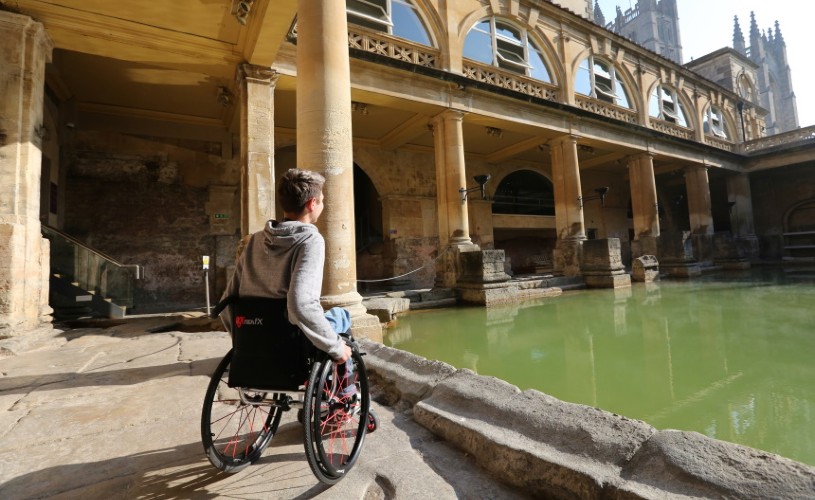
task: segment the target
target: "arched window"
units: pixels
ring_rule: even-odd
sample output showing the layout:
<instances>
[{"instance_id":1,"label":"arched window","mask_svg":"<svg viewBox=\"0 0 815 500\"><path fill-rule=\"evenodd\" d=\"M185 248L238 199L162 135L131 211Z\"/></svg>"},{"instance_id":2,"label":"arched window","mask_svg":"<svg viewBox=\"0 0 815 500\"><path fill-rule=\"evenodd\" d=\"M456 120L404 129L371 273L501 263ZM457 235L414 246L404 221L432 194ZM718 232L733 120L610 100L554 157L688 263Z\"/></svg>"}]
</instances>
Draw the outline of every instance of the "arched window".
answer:
<instances>
[{"instance_id":1,"label":"arched window","mask_svg":"<svg viewBox=\"0 0 815 500\"><path fill-rule=\"evenodd\" d=\"M529 38L527 31L506 21L494 18L479 21L466 36L463 52L464 57L487 64L493 65L510 71L546 82L551 82L550 74L545 64L542 53Z\"/></svg>"},{"instance_id":2,"label":"arched window","mask_svg":"<svg viewBox=\"0 0 815 500\"><path fill-rule=\"evenodd\" d=\"M755 102L755 96L754 92L753 87L749 79L746 75L742 73L738 78L738 92L740 96L746 101L751 102Z\"/></svg>"},{"instance_id":3,"label":"arched window","mask_svg":"<svg viewBox=\"0 0 815 500\"><path fill-rule=\"evenodd\" d=\"M387 33L427 46L432 46L431 40L415 5L409 0L346 0L348 23Z\"/></svg>"},{"instance_id":4,"label":"arched window","mask_svg":"<svg viewBox=\"0 0 815 500\"><path fill-rule=\"evenodd\" d=\"M577 72L575 83L575 92L623 107L631 109L625 86L615 67L611 64L590 56L581 62Z\"/></svg>"},{"instance_id":5,"label":"arched window","mask_svg":"<svg viewBox=\"0 0 815 500\"><path fill-rule=\"evenodd\" d=\"M721 109L716 106L710 105L707 109L704 116L704 120L703 129L706 134L727 140L731 140L731 135L728 131Z\"/></svg>"},{"instance_id":6,"label":"arched window","mask_svg":"<svg viewBox=\"0 0 815 500\"><path fill-rule=\"evenodd\" d=\"M687 114L683 104L678 98L678 94L675 89L659 84L655 88L651 96L649 107L649 112L650 116L688 128Z\"/></svg>"},{"instance_id":7,"label":"arched window","mask_svg":"<svg viewBox=\"0 0 815 500\"><path fill-rule=\"evenodd\" d=\"M493 213L502 214L547 215L555 215L553 185L547 178L540 174L529 170L520 170L510 174L503 179L496 190L493 200Z\"/></svg>"}]
</instances>

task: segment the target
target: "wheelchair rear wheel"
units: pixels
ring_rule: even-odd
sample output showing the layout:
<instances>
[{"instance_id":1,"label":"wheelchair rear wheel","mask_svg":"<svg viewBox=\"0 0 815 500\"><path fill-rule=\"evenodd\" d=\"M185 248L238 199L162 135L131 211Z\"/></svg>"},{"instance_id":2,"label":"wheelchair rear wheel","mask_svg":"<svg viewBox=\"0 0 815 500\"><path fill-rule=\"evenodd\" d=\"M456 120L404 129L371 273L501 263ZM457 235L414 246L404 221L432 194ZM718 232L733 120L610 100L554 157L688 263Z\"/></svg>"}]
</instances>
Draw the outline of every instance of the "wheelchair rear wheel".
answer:
<instances>
[{"instance_id":1,"label":"wheelchair rear wheel","mask_svg":"<svg viewBox=\"0 0 815 500\"><path fill-rule=\"evenodd\" d=\"M360 453L369 420L370 400L367 377L364 364L357 348L353 347L353 370L347 374L346 364L338 364L329 359L315 362L311 374L306 392L304 406L305 451L308 462L315 476L324 484L333 484L339 481L354 465Z\"/></svg>"},{"instance_id":2,"label":"wheelchair rear wheel","mask_svg":"<svg viewBox=\"0 0 815 500\"><path fill-rule=\"evenodd\" d=\"M202 411L201 432L205 453L213 465L220 470L229 473L238 472L258 459L271 441L279 425L283 409L276 405L279 395L261 391L240 390L228 387L229 370L232 354L231 349L217 367L209 383Z\"/></svg>"}]
</instances>

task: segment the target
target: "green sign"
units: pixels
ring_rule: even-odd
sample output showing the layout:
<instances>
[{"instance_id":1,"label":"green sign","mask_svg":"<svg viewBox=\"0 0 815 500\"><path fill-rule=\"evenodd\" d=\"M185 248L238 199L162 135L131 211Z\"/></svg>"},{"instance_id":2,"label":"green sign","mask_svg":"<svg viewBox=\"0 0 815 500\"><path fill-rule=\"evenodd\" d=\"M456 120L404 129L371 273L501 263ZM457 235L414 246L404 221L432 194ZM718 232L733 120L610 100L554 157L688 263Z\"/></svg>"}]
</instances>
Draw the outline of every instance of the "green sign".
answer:
<instances>
[{"instance_id":1,"label":"green sign","mask_svg":"<svg viewBox=\"0 0 815 500\"><path fill-rule=\"evenodd\" d=\"M215 215L215 219L227 219L230 217L229 214L221 213L216 213Z\"/></svg>"}]
</instances>

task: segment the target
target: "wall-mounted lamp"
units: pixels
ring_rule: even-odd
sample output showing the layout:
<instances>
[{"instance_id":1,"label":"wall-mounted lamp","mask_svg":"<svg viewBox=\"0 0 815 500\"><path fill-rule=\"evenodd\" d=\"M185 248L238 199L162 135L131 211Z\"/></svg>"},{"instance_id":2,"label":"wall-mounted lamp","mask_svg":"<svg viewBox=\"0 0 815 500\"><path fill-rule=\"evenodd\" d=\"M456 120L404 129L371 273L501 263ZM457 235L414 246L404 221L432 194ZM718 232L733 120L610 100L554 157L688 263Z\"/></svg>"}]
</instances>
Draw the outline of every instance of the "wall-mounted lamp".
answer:
<instances>
[{"instance_id":1,"label":"wall-mounted lamp","mask_svg":"<svg viewBox=\"0 0 815 500\"><path fill-rule=\"evenodd\" d=\"M254 0L239 0L233 4L233 14L241 25L246 25L252 6Z\"/></svg>"},{"instance_id":2,"label":"wall-mounted lamp","mask_svg":"<svg viewBox=\"0 0 815 500\"><path fill-rule=\"evenodd\" d=\"M467 198L467 194L474 191L480 190L482 199L487 199L485 191L485 184L491 179L491 175L487 174L483 174L474 176L474 180L480 185L469 189L463 187L459 189L459 191L461 198L461 202L465 203Z\"/></svg>"},{"instance_id":3,"label":"wall-mounted lamp","mask_svg":"<svg viewBox=\"0 0 815 500\"><path fill-rule=\"evenodd\" d=\"M583 209L583 202L588 200L599 199L601 200L601 206L605 207L604 206L604 199L608 192L610 188L608 187L601 187L593 190L598 194L585 197L579 195L577 199L580 208Z\"/></svg>"}]
</instances>

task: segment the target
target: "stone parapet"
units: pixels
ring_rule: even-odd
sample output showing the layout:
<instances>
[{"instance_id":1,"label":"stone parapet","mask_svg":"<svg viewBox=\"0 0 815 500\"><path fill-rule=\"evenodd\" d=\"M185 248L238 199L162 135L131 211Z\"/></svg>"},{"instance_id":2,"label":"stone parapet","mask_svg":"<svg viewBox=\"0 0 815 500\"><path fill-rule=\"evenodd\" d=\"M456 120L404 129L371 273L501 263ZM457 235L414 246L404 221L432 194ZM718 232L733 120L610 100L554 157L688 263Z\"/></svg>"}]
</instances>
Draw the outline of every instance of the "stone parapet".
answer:
<instances>
[{"instance_id":1,"label":"stone parapet","mask_svg":"<svg viewBox=\"0 0 815 500\"><path fill-rule=\"evenodd\" d=\"M659 263L657 259L654 255L643 255L632 260L632 280L639 282L651 282L657 280L659 277Z\"/></svg>"},{"instance_id":2,"label":"stone parapet","mask_svg":"<svg viewBox=\"0 0 815 500\"><path fill-rule=\"evenodd\" d=\"M464 450L494 476L538 498L608 498L625 499L648 498L812 498L815 494L815 468L766 452L709 438L694 432L658 431L646 423L587 406L564 402L535 390L520 391L516 386L492 377L480 376L467 369L456 370L449 365L369 342L363 342L369 375L390 403L412 405L415 420L450 443Z\"/></svg>"}]
</instances>

